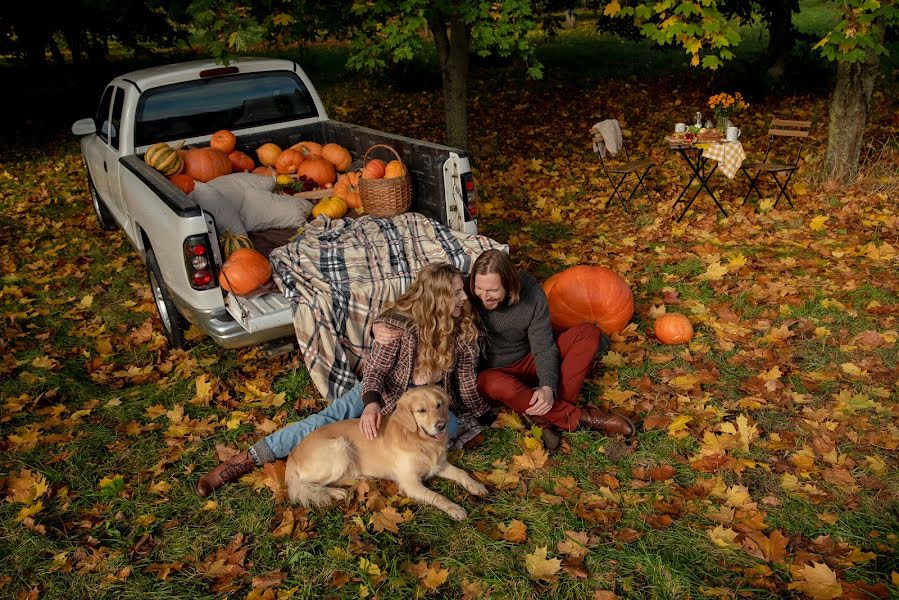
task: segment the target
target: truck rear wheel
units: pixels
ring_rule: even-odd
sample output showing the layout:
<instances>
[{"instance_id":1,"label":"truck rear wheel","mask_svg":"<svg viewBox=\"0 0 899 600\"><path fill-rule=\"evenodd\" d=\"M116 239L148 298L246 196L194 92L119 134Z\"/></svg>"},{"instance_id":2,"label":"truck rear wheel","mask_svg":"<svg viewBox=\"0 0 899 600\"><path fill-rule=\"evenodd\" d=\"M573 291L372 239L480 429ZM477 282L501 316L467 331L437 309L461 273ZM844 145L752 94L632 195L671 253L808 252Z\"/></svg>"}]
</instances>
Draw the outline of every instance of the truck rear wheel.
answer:
<instances>
[{"instance_id":1,"label":"truck rear wheel","mask_svg":"<svg viewBox=\"0 0 899 600\"><path fill-rule=\"evenodd\" d=\"M102 229L109 230L113 230L117 228L117 223L109 210L99 195L91 178L90 173L87 176L89 191L91 197L92 203L97 220Z\"/></svg>"},{"instance_id":2,"label":"truck rear wheel","mask_svg":"<svg viewBox=\"0 0 899 600\"><path fill-rule=\"evenodd\" d=\"M175 305L164 281L153 250L148 248L146 255L146 262L151 290L164 330L167 339L171 348L176 349L184 348L186 344L184 334L189 326Z\"/></svg>"}]
</instances>

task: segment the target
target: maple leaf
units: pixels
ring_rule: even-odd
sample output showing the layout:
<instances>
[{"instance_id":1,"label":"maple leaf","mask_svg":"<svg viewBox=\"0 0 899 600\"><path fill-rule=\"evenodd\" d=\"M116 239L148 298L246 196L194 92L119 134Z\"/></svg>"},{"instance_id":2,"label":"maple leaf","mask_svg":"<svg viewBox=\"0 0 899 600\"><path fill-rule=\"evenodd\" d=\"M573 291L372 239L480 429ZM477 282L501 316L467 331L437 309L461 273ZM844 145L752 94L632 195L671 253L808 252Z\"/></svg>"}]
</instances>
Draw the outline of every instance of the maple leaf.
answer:
<instances>
[{"instance_id":1,"label":"maple leaf","mask_svg":"<svg viewBox=\"0 0 899 600\"><path fill-rule=\"evenodd\" d=\"M266 463L261 469L257 469L241 478L242 482L249 484L257 491L266 488L272 491L276 503L286 501L287 495L284 476L286 464L285 460L279 460L272 463Z\"/></svg>"},{"instance_id":2,"label":"maple leaf","mask_svg":"<svg viewBox=\"0 0 899 600\"><path fill-rule=\"evenodd\" d=\"M148 566L146 570L147 573L155 573L159 579L164 581L167 580L172 572L177 572L183 569L183 563L179 562L172 563L153 563Z\"/></svg>"},{"instance_id":3,"label":"maple leaf","mask_svg":"<svg viewBox=\"0 0 899 600\"><path fill-rule=\"evenodd\" d=\"M527 539L527 527L522 521L513 519L508 525L501 523L497 526L502 538L503 539L512 543L524 543Z\"/></svg>"},{"instance_id":4,"label":"maple leaf","mask_svg":"<svg viewBox=\"0 0 899 600\"><path fill-rule=\"evenodd\" d=\"M548 459L548 455L540 442L536 438L528 437L522 441L523 454L512 456L512 462L511 471L518 472L529 470L534 470L542 468Z\"/></svg>"},{"instance_id":5,"label":"maple leaf","mask_svg":"<svg viewBox=\"0 0 899 600\"><path fill-rule=\"evenodd\" d=\"M214 379L210 381L210 374L201 374L195 380L195 386L196 392L194 397L191 401L192 404L199 404L208 406L213 394L215 383Z\"/></svg>"},{"instance_id":6,"label":"maple leaf","mask_svg":"<svg viewBox=\"0 0 899 600\"><path fill-rule=\"evenodd\" d=\"M585 532L578 532L567 530L565 532L565 539L559 542L557 546L558 551L573 558L579 558L585 556L588 552L587 544L589 540L589 535Z\"/></svg>"},{"instance_id":7,"label":"maple leaf","mask_svg":"<svg viewBox=\"0 0 899 600\"><path fill-rule=\"evenodd\" d=\"M726 528L721 525L717 525L714 529L707 532L709 537L715 545L725 548L737 549L740 548L740 544L736 543L735 540L739 534L731 528Z\"/></svg>"},{"instance_id":8,"label":"maple leaf","mask_svg":"<svg viewBox=\"0 0 899 600\"><path fill-rule=\"evenodd\" d=\"M620 353L613 351L609 351L602 357L601 361L603 365L610 367L626 367L626 362L623 357Z\"/></svg>"},{"instance_id":9,"label":"maple leaf","mask_svg":"<svg viewBox=\"0 0 899 600\"><path fill-rule=\"evenodd\" d=\"M814 562L810 565L806 565L794 570L794 582L789 585L790 589L798 589L814 600L830 600L842 596L843 590L834 572L824 563Z\"/></svg>"},{"instance_id":10,"label":"maple leaf","mask_svg":"<svg viewBox=\"0 0 899 600\"><path fill-rule=\"evenodd\" d=\"M49 488L46 480L41 473L33 473L27 469L20 470L19 476L12 476L7 479L6 484L8 493L6 498L8 502L15 503L31 504L46 493Z\"/></svg>"},{"instance_id":11,"label":"maple leaf","mask_svg":"<svg viewBox=\"0 0 899 600\"><path fill-rule=\"evenodd\" d=\"M359 561L359 567L363 574L374 577L381 576L381 570L379 565L360 556Z\"/></svg>"},{"instance_id":12,"label":"maple leaf","mask_svg":"<svg viewBox=\"0 0 899 600\"><path fill-rule=\"evenodd\" d=\"M826 227L825 225L829 217L825 215L818 215L813 218L809 224L809 228L814 231L823 231Z\"/></svg>"},{"instance_id":13,"label":"maple leaf","mask_svg":"<svg viewBox=\"0 0 899 600\"><path fill-rule=\"evenodd\" d=\"M729 271L728 267L721 265L720 260L714 262L708 266L706 272L696 278L700 280L715 281L721 280Z\"/></svg>"},{"instance_id":14,"label":"maple leaf","mask_svg":"<svg viewBox=\"0 0 899 600\"><path fill-rule=\"evenodd\" d=\"M387 507L375 513L370 518L370 522L373 528L377 532L382 532L386 530L395 533L399 533L398 525L405 521L404 516L399 513L394 507Z\"/></svg>"},{"instance_id":15,"label":"maple leaf","mask_svg":"<svg viewBox=\"0 0 899 600\"><path fill-rule=\"evenodd\" d=\"M524 426L519 414L514 412L503 410L498 415L494 423L494 427L501 428L507 428L515 430L523 430Z\"/></svg>"},{"instance_id":16,"label":"maple leaf","mask_svg":"<svg viewBox=\"0 0 899 600\"><path fill-rule=\"evenodd\" d=\"M499 489L509 489L518 485L520 479L518 472L512 471L502 468L498 468L486 475L486 480Z\"/></svg>"},{"instance_id":17,"label":"maple leaf","mask_svg":"<svg viewBox=\"0 0 899 600\"><path fill-rule=\"evenodd\" d=\"M548 548L544 546L535 549L533 553L525 555L525 565L531 579L537 581L551 582L556 580L555 575L561 567L561 559L547 559L547 554Z\"/></svg>"},{"instance_id":18,"label":"maple leaf","mask_svg":"<svg viewBox=\"0 0 899 600\"><path fill-rule=\"evenodd\" d=\"M693 417L682 415L674 419L668 427L667 430L670 437L681 439L690 434L689 430L687 428L687 424L693 420Z\"/></svg>"},{"instance_id":19,"label":"maple leaf","mask_svg":"<svg viewBox=\"0 0 899 600\"><path fill-rule=\"evenodd\" d=\"M449 573L449 569L441 569L438 563L433 563L438 565L436 569L434 566L429 566L424 578L420 578L421 585L426 589L430 591L434 591L444 583L448 577Z\"/></svg>"},{"instance_id":20,"label":"maple leaf","mask_svg":"<svg viewBox=\"0 0 899 600\"><path fill-rule=\"evenodd\" d=\"M485 583L478 581L469 581L467 577L462 580L462 587L463 595L461 600L481 600L486 597Z\"/></svg>"}]
</instances>

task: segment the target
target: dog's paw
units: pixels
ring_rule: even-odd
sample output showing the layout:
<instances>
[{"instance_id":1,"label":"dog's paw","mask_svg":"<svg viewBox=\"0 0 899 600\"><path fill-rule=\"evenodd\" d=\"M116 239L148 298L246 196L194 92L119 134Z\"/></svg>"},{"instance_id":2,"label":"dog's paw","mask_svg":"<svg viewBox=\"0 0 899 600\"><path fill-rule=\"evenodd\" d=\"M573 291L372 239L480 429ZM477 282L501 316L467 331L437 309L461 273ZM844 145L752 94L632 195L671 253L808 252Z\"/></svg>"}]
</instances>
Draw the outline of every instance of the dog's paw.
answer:
<instances>
[{"instance_id":1,"label":"dog's paw","mask_svg":"<svg viewBox=\"0 0 899 600\"><path fill-rule=\"evenodd\" d=\"M488 490L485 486L478 482L472 479L468 483L466 486L468 492L476 496L485 496L488 494Z\"/></svg>"},{"instance_id":2,"label":"dog's paw","mask_svg":"<svg viewBox=\"0 0 899 600\"><path fill-rule=\"evenodd\" d=\"M451 504L445 511L450 517L457 521L462 521L466 519L468 515L466 510L460 506L455 504Z\"/></svg>"}]
</instances>

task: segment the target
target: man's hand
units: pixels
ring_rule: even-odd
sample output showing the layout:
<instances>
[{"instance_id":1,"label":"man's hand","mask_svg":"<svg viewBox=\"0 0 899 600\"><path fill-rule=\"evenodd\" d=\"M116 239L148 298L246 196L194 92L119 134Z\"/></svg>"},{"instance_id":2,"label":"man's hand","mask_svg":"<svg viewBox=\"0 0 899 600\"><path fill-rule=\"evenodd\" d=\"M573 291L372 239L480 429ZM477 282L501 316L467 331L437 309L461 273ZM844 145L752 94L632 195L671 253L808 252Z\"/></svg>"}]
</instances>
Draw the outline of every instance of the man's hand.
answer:
<instances>
[{"instance_id":1,"label":"man's hand","mask_svg":"<svg viewBox=\"0 0 899 600\"><path fill-rule=\"evenodd\" d=\"M360 421L360 430L365 435L368 440L376 439L382 416L380 411L380 407L377 403L373 402L366 405L363 411Z\"/></svg>"},{"instance_id":2,"label":"man's hand","mask_svg":"<svg viewBox=\"0 0 899 600\"><path fill-rule=\"evenodd\" d=\"M389 345L402 335L402 331L400 329L381 323L377 323L373 325L372 330L374 341L381 345Z\"/></svg>"},{"instance_id":3,"label":"man's hand","mask_svg":"<svg viewBox=\"0 0 899 600\"><path fill-rule=\"evenodd\" d=\"M549 386L544 386L536 389L530 401L530 406L524 413L534 416L540 416L544 415L550 411L554 403L554 392Z\"/></svg>"}]
</instances>

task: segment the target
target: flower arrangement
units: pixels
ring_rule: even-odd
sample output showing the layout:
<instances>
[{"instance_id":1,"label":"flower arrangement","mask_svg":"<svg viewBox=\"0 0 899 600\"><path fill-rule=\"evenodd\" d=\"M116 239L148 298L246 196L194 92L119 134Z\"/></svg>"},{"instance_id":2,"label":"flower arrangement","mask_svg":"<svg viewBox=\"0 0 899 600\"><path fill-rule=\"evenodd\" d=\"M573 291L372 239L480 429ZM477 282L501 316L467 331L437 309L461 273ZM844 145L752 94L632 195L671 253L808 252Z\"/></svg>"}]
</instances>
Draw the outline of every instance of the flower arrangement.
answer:
<instances>
[{"instance_id":1,"label":"flower arrangement","mask_svg":"<svg viewBox=\"0 0 899 600\"><path fill-rule=\"evenodd\" d=\"M749 104L744 100L741 94L738 92L732 95L725 93L720 93L710 97L708 103L709 107L713 109L714 115L718 118L727 118L739 111L748 108Z\"/></svg>"}]
</instances>

